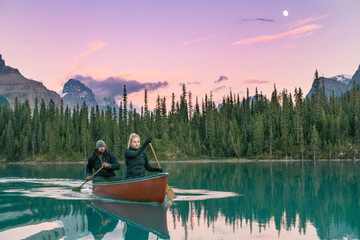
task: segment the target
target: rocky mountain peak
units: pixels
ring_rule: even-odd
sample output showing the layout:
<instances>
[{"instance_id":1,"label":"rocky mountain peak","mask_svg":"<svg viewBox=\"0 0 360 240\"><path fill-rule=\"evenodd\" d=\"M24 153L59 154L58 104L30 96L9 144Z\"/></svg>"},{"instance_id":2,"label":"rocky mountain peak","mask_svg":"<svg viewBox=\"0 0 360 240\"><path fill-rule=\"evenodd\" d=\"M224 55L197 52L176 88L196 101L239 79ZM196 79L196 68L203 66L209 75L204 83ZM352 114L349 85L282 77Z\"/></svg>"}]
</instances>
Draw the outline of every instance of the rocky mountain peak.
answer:
<instances>
[{"instance_id":1,"label":"rocky mountain peak","mask_svg":"<svg viewBox=\"0 0 360 240\"><path fill-rule=\"evenodd\" d=\"M97 105L101 108L105 109L108 106L113 107L117 107L116 103L113 97L99 97L94 94L92 90L83 83L76 79L69 79L65 84L61 96L65 105L68 105L71 109L77 105L81 106L85 102L89 108L94 107Z\"/></svg>"},{"instance_id":2,"label":"rocky mountain peak","mask_svg":"<svg viewBox=\"0 0 360 240\"><path fill-rule=\"evenodd\" d=\"M90 107L92 106L96 106L97 104L97 100L96 102L95 96L91 89L89 89L86 85L75 79L70 79L65 83L61 96L65 105L67 105L71 108L75 107L77 105L81 106L84 102Z\"/></svg>"},{"instance_id":3,"label":"rocky mountain peak","mask_svg":"<svg viewBox=\"0 0 360 240\"><path fill-rule=\"evenodd\" d=\"M347 90L349 90L353 88L354 84L356 85L360 85L360 64L357 70L351 79L351 80L347 85Z\"/></svg>"},{"instance_id":4,"label":"rocky mountain peak","mask_svg":"<svg viewBox=\"0 0 360 240\"><path fill-rule=\"evenodd\" d=\"M61 99L59 95L53 91L49 90L40 82L33 80L28 79L23 76L19 71L19 70L5 65L5 61L3 59L1 54L0 57L0 94L9 102L10 106L14 106L14 101L16 97L22 103L28 100L31 107L34 107L36 97L40 102L43 98L46 104L52 99L56 105L60 105Z\"/></svg>"},{"instance_id":5,"label":"rocky mountain peak","mask_svg":"<svg viewBox=\"0 0 360 240\"><path fill-rule=\"evenodd\" d=\"M2 55L0 53L0 74L18 73L20 74L18 69L13 68L5 65L5 61L2 59Z\"/></svg>"},{"instance_id":6,"label":"rocky mountain peak","mask_svg":"<svg viewBox=\"0 0 360 240\"><path fill-rule=\"evenodd\" d=\"M82 83L78 80L74 79L70 79L65 83L62 94L69 93L76 93L74 92L80 93L85 92L89 94L93 94L92 90L88 88L85 84Z\"/></svg>"}]
</instances>

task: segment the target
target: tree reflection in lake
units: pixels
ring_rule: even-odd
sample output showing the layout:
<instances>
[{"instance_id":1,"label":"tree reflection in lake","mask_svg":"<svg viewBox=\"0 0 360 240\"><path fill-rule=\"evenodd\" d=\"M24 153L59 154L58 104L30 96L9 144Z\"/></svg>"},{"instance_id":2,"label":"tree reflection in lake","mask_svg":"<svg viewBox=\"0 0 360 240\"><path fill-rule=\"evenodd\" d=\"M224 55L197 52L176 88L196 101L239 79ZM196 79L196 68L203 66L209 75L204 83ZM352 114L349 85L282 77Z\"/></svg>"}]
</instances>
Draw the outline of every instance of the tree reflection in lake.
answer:
<instances>
[{"instance_id":1,"label":"tree reflection in lake","mask_svg":"<svg viewBox=\"0 0 360 240\"><path fill-rule=\"evenodd\" d=\"M167 169L172 173L169 185L187 189L205 189L235 192L244 195L237 197L203 201L191 203L182 202L173 205L171 209L173 216L179 215L183 225L192 220L191 212L195 212L198 222L202 212L208 226L216 222L220 212L225 218L226 223L235 227L244 220L251 225L255 221L259 231L264 231L268 223L273 221L278 232L299 230L302 234L306 234L306 223L311 223L317 230L320 239L326 239L335 234L341 234L342 230L329 227L340 226L346 226L345 235L348 230L358 238L360 231L360 202L359 198L360 186L360 169L357 162L251 162L253 163L198 164L200 163L169 165ZM298 221L298 227L294 227Z\"/></svg>"},{"instance_id":2,"label":"tree reflection in lake","mask_svg":"<svg viewBox=\"0 0 360 240\"><path fill-rule=\"evenodd\" d=\"M91 192L81 191L85 199L71 198L74 193L70 191L74 186L81 184L83 176L83 165L63 165L52 168L53 172L49 174L49 166L25 165L0 165L0 239L17 239L4 237L18 234L27 227L32 227L23 238L34 239L41 236L47 239L67 238L72 239L87 239L98 231L103 233L103 239L124 239L134 234L145 239L150 238L179 238L196 239L211 234L229 239L242 236L246 238L270 235L276 238L285 239L291 234L309 239L317 238L324 239L360 239L360 168L358 162L260 162L238 163L206 162L208 163L162 163L163 168L169 172L169 184L175 190L192 190L201 194L207 189L211 191L233 192L240 195L233 197L226 196L212 199L197 198L195 193L188 201L181 192L169 208L143 210L137 205L126 205L116 216L116 209L121 209L120 205L112 207L106 203L96 208ZM147 224L160 223L153 216L165 216L159 226L150 226ZM140 218L130 219L135 209L140 211ZM93 219L98 219L96 224L91 223ZM46 180L51 178L50 182L45 184ZM66 187L66 181L72 184ZM145 223L149 228L143 228ZM149 215L142 214L149 211ZM145 218L145 222L139 221ZM59 185L60 180L63 185ZM89 217L92 213L94 217Z\"/></svg>"}]
</instances>

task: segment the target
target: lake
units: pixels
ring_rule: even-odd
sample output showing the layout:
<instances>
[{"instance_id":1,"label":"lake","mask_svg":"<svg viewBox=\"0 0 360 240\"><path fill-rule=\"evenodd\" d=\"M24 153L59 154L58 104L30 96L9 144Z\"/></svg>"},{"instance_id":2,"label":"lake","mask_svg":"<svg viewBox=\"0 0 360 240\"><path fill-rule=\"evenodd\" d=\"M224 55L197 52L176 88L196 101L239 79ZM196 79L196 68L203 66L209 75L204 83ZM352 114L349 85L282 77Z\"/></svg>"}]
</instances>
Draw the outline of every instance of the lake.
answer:
<instances>
[{"instance_id":1,"label":"lake","mask_svg":"<svg viewBox=\"0 0 360 240\"><path fill-rule=\"evenodd\" d=\"M90 183L85 184L81 192L72 192L73 188L81 185L85 176L85 164L32 164L16 165L3 163L0 167L0 239L138 239L267 239L360 239L360 162L340 162L336 161L276 162L233 162L210 161L206 162L190 162L160 163L169 174L168 184L175 190L176 198L171 202L167 201L165 205L129 203L102 198L92 195ZM117 175L124 176L126 166L122 163Z\"/></svg>"}]
</instances>

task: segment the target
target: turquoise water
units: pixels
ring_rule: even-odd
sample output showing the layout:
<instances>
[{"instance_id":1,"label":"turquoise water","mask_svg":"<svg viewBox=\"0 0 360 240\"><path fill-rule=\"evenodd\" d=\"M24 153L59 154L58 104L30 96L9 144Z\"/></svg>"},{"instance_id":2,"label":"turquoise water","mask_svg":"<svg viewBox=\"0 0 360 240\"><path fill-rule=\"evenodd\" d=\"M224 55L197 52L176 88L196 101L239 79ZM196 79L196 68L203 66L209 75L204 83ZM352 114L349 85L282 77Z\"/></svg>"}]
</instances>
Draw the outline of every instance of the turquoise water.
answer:
<instances>
[{"instance_id":1,"label":"turquoise water","mask_svg":"<svg viewBox=\"0 0 360 240\"><path fill-rule=\"evenodd\" d=\"M169 173L169 185L174 189L176 196L173 202L167 201L165 205L128 203L93 196L90 183L85 184L81 192L74 192L70 190L82 184L84 177L84 164L76 164L0 165L0 239L141 239L299 239L360 239L360 162L344 162L258 162L236 163L209 162L195 163L190 162L170 163L162 163L163 168ZM118 175L124 176L126 166L122 165Z\"/></svg>"}]
</instances>

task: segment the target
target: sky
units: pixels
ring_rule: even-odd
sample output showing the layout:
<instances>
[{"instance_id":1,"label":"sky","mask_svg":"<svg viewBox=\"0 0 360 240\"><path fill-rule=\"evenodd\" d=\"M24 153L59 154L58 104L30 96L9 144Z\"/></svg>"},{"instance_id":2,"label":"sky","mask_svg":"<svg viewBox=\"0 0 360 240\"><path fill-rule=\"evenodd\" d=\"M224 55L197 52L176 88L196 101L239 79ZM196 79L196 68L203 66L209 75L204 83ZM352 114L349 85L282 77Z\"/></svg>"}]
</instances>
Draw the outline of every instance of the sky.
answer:
<instances>
[{"instance_id":1,"label":"sky","mask_svg":"<svg viewBox=\"0 0 360 240\"><path fill-rule=\"evenodd\" d=\"M245 97L247 87L251 95L255 95L255 89L269 97L275 86L280 92L283 88L293 93L296 88L301 88L306 95L312 86L315 69L319 69L319 76L330 77L340 74L353 75L360 65L360 0L304 0L300 1L278 0L157 0L124 0L120 1L80 0L75 1L65 0L58 1L40 0L0 0L0 53L8 66L17 68L27 78L42 82L48 89L60 92L68 79L75 78L94 88L95 94L107 96L111 95L120 101L124 84L128 85L128 97L135 107L144 105L144 89L148 89L149 107L154 109L157 96L166 97L168 105L173 92L178 100L182 90L181 84L186 83L186 89L192 93L194 103L196 95L200 100L212 92L214 101L219 104L230 91Z\"/></svg>"}]
</instances>

